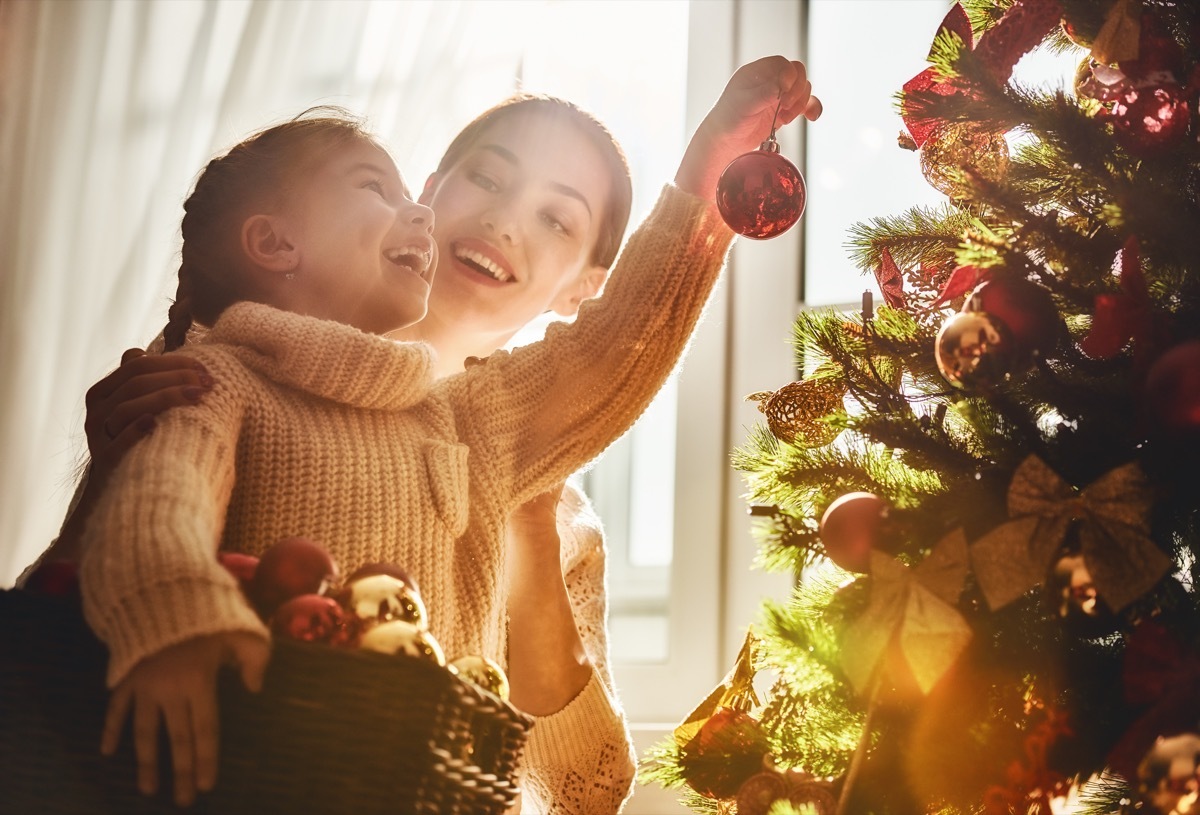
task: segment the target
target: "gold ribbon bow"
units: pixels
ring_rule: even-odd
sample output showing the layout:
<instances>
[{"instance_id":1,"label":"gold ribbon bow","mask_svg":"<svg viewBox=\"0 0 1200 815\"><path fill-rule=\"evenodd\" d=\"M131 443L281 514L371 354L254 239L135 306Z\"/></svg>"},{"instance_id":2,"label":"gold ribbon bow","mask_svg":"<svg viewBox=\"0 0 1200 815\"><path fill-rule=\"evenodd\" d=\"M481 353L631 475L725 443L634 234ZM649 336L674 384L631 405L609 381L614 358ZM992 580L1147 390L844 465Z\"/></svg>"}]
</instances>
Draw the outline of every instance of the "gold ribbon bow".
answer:
<instances>
[{"instance_id":1,"label":"gold ribbon bow","mask_svg":"<svg viewBox=\"0 0 1200 815\"><path fill-rule=\"evenodd\" d=\"M971 629L955 607L968 571L966 539L962 529L956 529L941 540L922 563L911 569L896 559L876 550L871 551L871 594L866 610L844 631L841 661L846 675L859 693L866 691L893 637L897 637L900 650L922 692L927 693L956 660L971 638Z\"/></svg>"},{"instance_id":2,"label":"gold ribbon bow","mask_svg":"<svg viewBox=\"0 0 1200 815\"><path fill-rule=\"evenodd\" d=\"M753 683L756 672L753 659L757 640L752 631L748 630L733 667L722 681L673 731L674 739L679 746L686 746L719 707L732 707L744 712L760 704Z\"/></svg>"},{"instance_id":3,"label":"gold ribbon bow","mask_svg":"<svg viewBox=\"0 0 1200 815\"><path fill-rule=\"evenodd\" d=\"M1074 520L1079 522L1080 552L1100 595L1117 612L1150 589L1173 565L1169 557L1150 540L1148 513L1153 501L1151 487L1137 463L1127 463L1107 473L1082 490L1076 490L1038 457L1032 454L1016 469L1007 496L1010 520L990 531L971 546L971 560L977 579L992 610L1002 607L1042 583Z\"/></svg>"}]
</instances>

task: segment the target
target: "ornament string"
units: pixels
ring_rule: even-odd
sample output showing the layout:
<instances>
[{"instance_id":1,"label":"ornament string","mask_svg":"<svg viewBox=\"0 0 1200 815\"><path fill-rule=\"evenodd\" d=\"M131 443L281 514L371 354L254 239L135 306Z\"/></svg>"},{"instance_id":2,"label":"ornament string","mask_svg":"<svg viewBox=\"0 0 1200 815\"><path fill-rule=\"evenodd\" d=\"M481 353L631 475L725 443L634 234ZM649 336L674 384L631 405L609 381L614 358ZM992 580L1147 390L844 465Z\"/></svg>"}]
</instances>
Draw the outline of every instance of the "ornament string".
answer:
<instances>
[{"instance_id":1,"label":"ornament string","mask_svg":"<svg viewBox=\"0 0 1200 815\"><path fill-rule=\"evenodd\" d=\"M771 142L775 141L776 134L778 113L782 104L782 90L778 94L777 104L774 112L769 136L767 141Z\"/></svg>"}]
</instances>

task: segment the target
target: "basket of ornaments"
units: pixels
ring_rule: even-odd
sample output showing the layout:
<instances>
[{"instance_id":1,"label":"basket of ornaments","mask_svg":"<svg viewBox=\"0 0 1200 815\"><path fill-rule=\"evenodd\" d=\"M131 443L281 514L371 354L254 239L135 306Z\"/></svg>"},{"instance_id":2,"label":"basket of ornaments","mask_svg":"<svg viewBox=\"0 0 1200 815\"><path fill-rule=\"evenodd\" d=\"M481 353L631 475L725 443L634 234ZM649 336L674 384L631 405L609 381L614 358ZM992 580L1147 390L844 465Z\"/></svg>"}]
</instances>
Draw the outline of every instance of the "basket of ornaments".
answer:
<instances>
[{"instance_id":1,"label":"basket of ornaments","mask_svg":"<svg viewBox=\"0 0 1200 815\"><path fill-rule=\"evenodd\" d=\"M445 813L451 815L502 815L517 799L516 779L531 719L508 703L504 671L490 659L469 654L448 661L430 630L427 611L415 581L397 564L370 564L338 580L336 565L320 545L301 537L278 542L259 558L229 552L218 555L273 632L272 654L261 693L248 693L232 672L221 677L219 691L220 761L215 789L200 794L188 812L229 815L266 813L360 815L379 813ZM119 813L123 815L176 812L168 777L154 797L138 793L131 735L126 731L116 756L102 756L98 748L108 697L104 682L107 652L83 621L73 566L47 562L22 589L0 591L0 813ZM172 766L165 740L158 767Z\"/></svg>"}]
</instances>

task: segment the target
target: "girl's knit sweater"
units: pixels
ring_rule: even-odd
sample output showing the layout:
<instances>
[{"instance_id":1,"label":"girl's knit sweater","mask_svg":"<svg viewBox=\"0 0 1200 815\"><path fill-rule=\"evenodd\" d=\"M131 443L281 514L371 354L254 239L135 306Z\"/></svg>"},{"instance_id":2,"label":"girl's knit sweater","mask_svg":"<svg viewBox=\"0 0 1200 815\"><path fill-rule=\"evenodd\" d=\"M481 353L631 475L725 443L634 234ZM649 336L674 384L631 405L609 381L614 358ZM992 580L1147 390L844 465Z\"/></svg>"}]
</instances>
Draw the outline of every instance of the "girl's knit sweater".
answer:
<instances>
[{"instance_id":1,"label":"girl's knit sweater","mask_svg":"<svg viewBox=\"0 0 1200 815\"><path fill-rule=\"evenodd\" d=\"M282 537L305 536L322 544L346 572L373 560L398 563L413 573L428 607L431 629L449 658L478 653L506 664L504 529L511 510L562 481L601 452L639 418L682 354L722 267L732 236L710 204L668 185L652 214L628 240L603 297L585 304L573 324L552 326L542 342L494 355L454 377L434 382L430 349L421 343L397 343L342 325L246 302L229 308L200 344L184 347L210 371L216 384L201 404L163 414L155 430L124 457L88 521L81 572L85 615L110 650L109 683L116 684L141 659L188 638L222 632L267 633L213 553L218 548L258 554ZM527 756L528 788L559 797L581 746L618 734L613 761L629 761L624 728L603 682L596 677L564 710L536 722ZM551 811L572 812L566 801L550 800Z\"/></svg>"}]
</instances>

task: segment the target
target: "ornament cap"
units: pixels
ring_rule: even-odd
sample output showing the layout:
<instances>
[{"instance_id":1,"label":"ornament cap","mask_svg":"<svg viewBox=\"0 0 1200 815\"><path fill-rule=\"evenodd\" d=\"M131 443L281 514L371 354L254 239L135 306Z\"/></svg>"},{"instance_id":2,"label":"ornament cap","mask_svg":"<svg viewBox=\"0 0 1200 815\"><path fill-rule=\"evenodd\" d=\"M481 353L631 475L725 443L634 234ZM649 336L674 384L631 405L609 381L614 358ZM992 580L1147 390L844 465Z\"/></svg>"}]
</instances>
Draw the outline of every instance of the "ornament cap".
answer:
<instances>
[{"instance_id":1,"label":"ornament cap","mask_svg":"<svg viewBox=\"0 0 1200 815\"><path fill-rule=\"evenodd\" d=\"M772 153L779 153L780 149L779 145L773 134L761 144L759 149L763 152Z\"/></svg>"}]
</instances>

